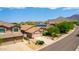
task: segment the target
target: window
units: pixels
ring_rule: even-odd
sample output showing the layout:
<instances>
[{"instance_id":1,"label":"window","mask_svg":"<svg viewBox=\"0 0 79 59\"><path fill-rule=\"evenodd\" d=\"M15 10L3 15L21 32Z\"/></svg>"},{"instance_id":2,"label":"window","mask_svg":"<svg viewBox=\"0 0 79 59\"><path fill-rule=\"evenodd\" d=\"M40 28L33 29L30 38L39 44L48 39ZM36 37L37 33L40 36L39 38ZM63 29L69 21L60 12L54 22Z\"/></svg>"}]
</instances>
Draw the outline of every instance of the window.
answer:
<instances>
[{"instance_id":1,"label":"window","mask_svg":"<svg viewBox=\"0 0 79 59\"><path fill-rule=\"evenodd\" d=\"M2 28L0 28L0 33L4 33L5 32L5 28L0 27Z\"/></svg>"},{"instance_id":2,"label":"window","mask_svg":"<svg viewBox=\"0 0 79 59\"><path fill-rule=\"evenodd\" d=\"M16 27L14 28L13 29L14 32L18 32L18 28Z\"/></svg>"}]
</instances>

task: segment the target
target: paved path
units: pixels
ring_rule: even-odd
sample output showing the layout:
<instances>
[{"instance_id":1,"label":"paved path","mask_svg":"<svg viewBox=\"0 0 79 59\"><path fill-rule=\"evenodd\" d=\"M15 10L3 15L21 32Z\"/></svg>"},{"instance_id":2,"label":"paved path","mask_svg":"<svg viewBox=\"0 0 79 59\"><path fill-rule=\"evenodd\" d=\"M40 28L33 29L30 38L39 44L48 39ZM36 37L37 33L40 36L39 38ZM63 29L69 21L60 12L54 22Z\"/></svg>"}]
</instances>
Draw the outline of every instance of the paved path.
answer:
<instances>
[{"instance_id":1,"label":"paved path","mask_svg":"<svg viewBox=\"0 0 79 59\"><path fill-rule=\"evenodd\" d=\"M79 27L77 27L73 33L66 37L57 42L46 47L40 50L41 51L74 51L79 44L79 37L76 35L79 34Z\"/></svg>"}]
</instances>

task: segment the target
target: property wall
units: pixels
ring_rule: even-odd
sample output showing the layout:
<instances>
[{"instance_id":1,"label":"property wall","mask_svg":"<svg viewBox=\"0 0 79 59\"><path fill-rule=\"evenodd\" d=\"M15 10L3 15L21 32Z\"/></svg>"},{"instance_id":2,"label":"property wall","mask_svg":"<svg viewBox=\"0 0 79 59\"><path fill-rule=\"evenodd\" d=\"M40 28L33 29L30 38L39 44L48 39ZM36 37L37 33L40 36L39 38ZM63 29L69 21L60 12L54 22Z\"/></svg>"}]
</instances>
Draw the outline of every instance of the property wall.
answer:
<instances>
[{"instance_id":1,"label":"property wall","mask_svg":"<svg viewBox=\"0 0 79 59\"><path fill-rule=\"evenodd\" d=\"M19 36L21 37L16 37L3 39L5 41L0 45L6 45L15 43L20 42L22 41L23 37Z\"/></svg>"}]
</instances>

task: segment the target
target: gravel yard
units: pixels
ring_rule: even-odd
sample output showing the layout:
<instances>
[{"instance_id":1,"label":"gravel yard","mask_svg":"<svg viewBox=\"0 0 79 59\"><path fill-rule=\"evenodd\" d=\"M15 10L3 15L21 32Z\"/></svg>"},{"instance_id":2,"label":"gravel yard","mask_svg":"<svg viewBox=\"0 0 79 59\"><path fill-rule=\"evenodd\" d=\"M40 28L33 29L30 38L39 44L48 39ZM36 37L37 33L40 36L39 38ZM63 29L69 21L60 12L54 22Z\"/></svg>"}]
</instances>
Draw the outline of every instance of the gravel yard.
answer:
<instances>
[{"instance_id":1,"label":"gravel yard","mask_svg":"<svg viewBox=\"0 0 79 59\"><path fill-rule=\"evenodd\" d=\"M17 43L6 45L0 46L0 51L31 51L33 50L28 47L27 46L24 42L19 42Z\"/></svg>"}]
</instances>

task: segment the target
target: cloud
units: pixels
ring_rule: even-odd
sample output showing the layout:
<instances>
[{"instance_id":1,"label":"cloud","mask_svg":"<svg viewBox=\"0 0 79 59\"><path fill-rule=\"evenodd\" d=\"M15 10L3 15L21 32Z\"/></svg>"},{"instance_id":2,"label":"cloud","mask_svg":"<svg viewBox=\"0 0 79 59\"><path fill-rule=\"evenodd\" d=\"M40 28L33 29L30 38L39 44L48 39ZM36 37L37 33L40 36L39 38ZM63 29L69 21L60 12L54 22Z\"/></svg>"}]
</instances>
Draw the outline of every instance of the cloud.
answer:
<instances>
[{"instance_id":1,"label":"cloud","mask_svg":"<svg viewBox=\"0 0 79 59\"><path fill-rule=\"evenodd\" d=\"M60 7L58 7L46 7L49 9L56 9Z\"/></svg>"},{"instance_id":2,"label":"cloud","mask_svg":"<svg viewBox=\"0 0 79 59\"><path fill-rule=\"evenodd\" d=\"M47 8L52 10L55 9L60 8L58 7L31 7L34 8Z\"/></svg>"},{"instance_id":3,"label":"cloud","mask_svg":"<svg viewBox=\"0 0 79 59\"><path fill-rule=\"evenodd\" d=\"M64 7L63 10L69 10L73 9L78 10L79 8L79 7Z\"/></svg>"},{"instance_id":4,"label":"cloud","mask_svg":"<svg viewBox=\"0 0 79 59\"><path fill-rule=\"evenodd\" d=\"M25 9L27 7L6 7L9 9Z\"/></svg>"}]
</instances>

